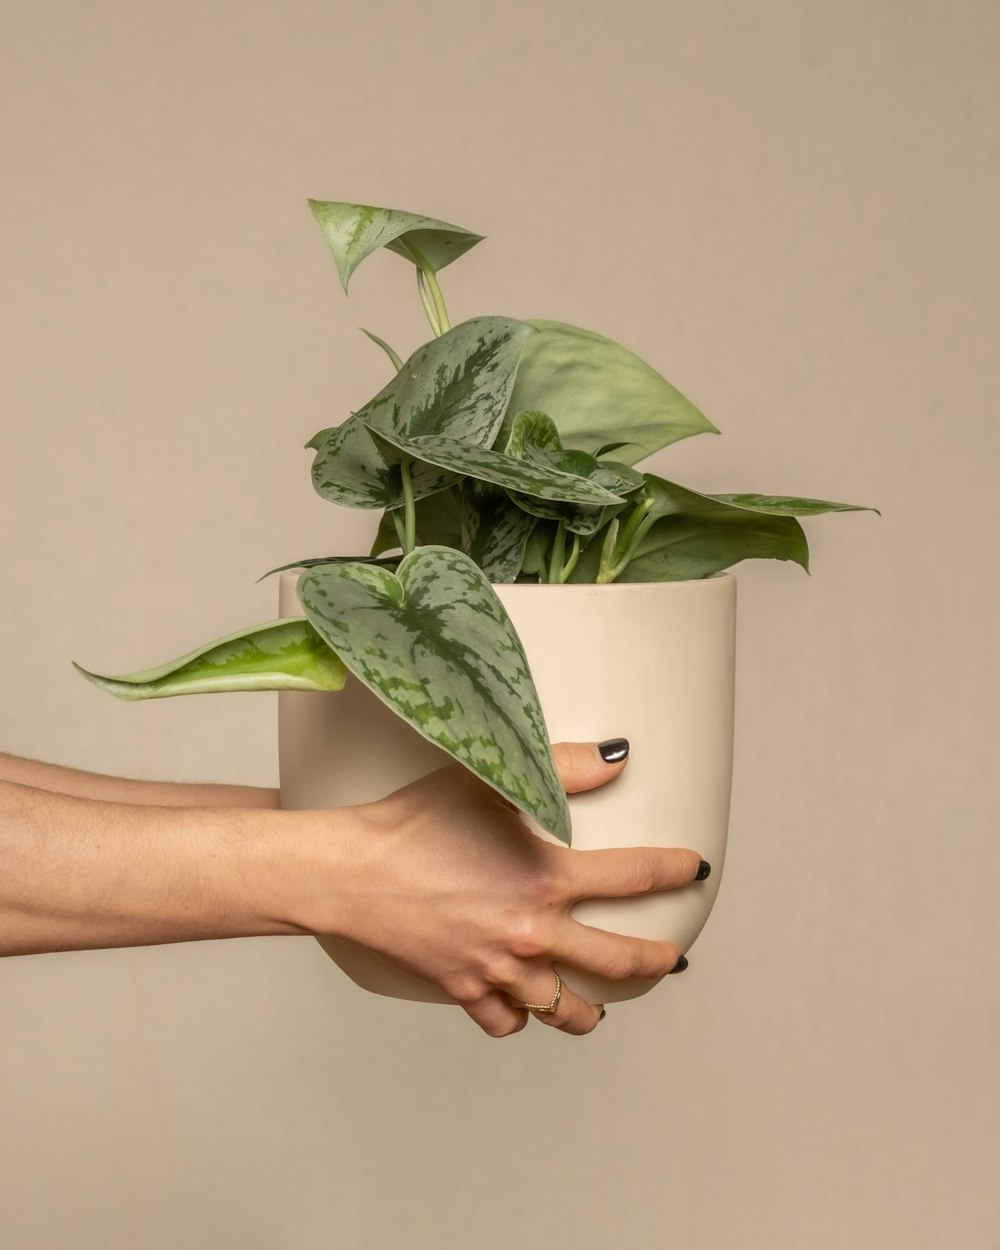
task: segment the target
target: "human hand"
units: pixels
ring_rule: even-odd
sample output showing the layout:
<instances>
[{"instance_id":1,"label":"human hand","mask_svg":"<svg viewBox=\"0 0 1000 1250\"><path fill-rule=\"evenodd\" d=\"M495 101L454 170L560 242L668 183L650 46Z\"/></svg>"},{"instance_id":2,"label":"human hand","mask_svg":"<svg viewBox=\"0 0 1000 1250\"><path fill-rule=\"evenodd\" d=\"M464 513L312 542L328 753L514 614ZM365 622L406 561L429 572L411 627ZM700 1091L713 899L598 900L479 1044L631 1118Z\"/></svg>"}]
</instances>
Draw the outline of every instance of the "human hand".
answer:
<instances>
[{"instance_id":1,"label":"human hand","mask_svg":"<svg viewBox=\"0 0 1000 1250\"><path fill-rule=\"evenodd\" d=\"M608 933L579 923L570 915L572 906L584 898L633 896L687 885L696 879L703 861L694 850L652 848L576 852L535 837L511 805L458 764L437 771L379 801L354 809L358 826L351 840L352 880L349 890L339 889L329 921L319 916L317 932L333 932L373 949L388 960L442 987L489 1036L503 1037L523 1029L530 1015L523 1003L548 1004L557 984L554 962L615 979L638 977L656 981L675 968L682 952L673 944ZM554 746L556 763L568 794L590 789L615 779L627 761L604 762L595 744L574 743ZM587 1034L598 1024L601 1010L563 986L555 1011L534 1013L539 1020L571 1034Z\"/></svg>"}]
</instances>

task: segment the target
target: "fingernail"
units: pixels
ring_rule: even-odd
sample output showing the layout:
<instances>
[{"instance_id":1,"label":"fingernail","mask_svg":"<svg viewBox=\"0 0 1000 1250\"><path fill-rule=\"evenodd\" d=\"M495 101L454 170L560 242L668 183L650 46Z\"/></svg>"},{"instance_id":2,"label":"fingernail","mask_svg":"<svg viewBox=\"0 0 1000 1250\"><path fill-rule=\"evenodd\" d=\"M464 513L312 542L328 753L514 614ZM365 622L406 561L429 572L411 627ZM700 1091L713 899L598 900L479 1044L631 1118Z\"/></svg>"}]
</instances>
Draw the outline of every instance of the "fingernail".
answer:
<instances>
[{"instance_id":1,"label":"fingernail","mask_svg":"<svg viewBox=\"0 0 1000 1250\"><path fill-rule=\"evenodd\" d=\"M628 757L630 746L629 741L624 738L616 738L603 741L598 744L598 750L604 762L615 763L620 762Z\"/></svg>"},{"instance_id":2,"label":"fingernail","mask_svg":"<svg viewBox=\"0 0 1000 1250\"><path fill-rule=\"evenodd\" d=\"M599 1022L605 1020L607 1013L606 1009L602 1007L599 1017Z\"/></svg>"},{"instance_id":3,"label":"fingernail","mask_svg":"<svg viewBox=\"0 0 1000 1250\"><path fill-rule=\"evenodd\" d=\"M698 866L694 881L704 881L711 873L711 864L705 860L701 860Z\"/></svg>"},{"instance_id":4,"label":"fingernail","mask_svg":"<svg viewBox=\"0 0 1000 1250\"><path fill-rule=\"evenodd\" d=\"M681 955L669 975L681 973L687 969L689 965L687 958L683 955Z\"/></svg>"}]
</instances>

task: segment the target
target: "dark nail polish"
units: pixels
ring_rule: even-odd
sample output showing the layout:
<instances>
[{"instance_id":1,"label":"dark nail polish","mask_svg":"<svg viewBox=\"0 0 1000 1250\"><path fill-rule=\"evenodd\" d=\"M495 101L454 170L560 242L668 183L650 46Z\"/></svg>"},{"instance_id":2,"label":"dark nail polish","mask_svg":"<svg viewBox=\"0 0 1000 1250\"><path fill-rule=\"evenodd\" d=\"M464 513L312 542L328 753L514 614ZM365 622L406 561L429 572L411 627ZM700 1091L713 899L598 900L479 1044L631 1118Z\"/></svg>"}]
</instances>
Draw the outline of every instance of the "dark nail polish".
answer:
<instances>
[{"instance_id":1,"label":"dark nail polish","mask_svg":"<svg viewBox=\"0 0 1000 1250\"><path fill-rule=\"evenodd\" d=\"M711 874L711 866L709 862L701 859L694 880L697 881L703 881Z\"/></svg>"},{"instance_id":2,"label":"dark nail polish","mask_svg":"<svg viewBox=\"0 0 1000 1250\"><path fill-rule=\"evenodd\" d=\"M682 954L671 971L669 975L681 973L687 969L689 965L687 958Z\"/></svg>"},{"instance_id":3,"label":"dark nail polish","mask_svg":"<svg viewBox=\"0 0 1000 1250\"><path fill-rule=\"evenodd\" d=\"M621 762L628 757L630 745L626 738L616 738L603 741L597 745L602 759L606 762L613 763Z\"/></svg>"},{"instance_id":4,"label":"dark nail polish","mask_svg":"<svg viewBox=\"0 0 1000 1250\"><path fill-rule=\"evenodd\" d=\"M599 1017L599 1022L604 1020L606 1018L607 1012L605 1008L602 1008Z\"/></svg>"}]
</instances>

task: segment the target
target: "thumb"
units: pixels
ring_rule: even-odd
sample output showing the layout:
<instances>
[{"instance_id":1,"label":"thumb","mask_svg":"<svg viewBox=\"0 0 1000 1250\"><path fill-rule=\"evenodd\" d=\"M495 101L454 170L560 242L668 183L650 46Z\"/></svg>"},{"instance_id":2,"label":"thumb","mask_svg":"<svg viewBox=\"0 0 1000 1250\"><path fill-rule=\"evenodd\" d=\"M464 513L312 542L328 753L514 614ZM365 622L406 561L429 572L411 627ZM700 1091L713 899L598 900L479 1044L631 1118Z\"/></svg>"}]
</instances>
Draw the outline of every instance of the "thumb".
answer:
<instances>
[{"instance_id":1,"label":"thumb","mask_svg":"<svg viewBox=\"0 0 1000 1250\"><path fill-rule=\"evenodd\" d=\"M616 738L597 743L557 743L552 746L552 752L560 778L567 793L571 794L596 788L612 780L620 774L628 760L629 744L625 738Z\"/></svg>"}]
</instances>

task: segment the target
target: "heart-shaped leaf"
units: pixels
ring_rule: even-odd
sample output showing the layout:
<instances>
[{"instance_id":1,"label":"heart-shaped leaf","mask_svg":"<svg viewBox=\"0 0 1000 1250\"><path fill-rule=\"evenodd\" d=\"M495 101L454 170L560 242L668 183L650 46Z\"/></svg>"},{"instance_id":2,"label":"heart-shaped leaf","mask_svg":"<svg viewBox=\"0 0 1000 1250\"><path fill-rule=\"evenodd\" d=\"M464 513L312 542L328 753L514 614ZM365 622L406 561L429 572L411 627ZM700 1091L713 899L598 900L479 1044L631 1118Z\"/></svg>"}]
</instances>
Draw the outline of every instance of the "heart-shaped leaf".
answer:
<instances>
[{"instance_id":1,"label":"heart-shaped leaf","mask_svg":"<svg viewBox=\"0 0 1000 1250\"><path fill-rule=\"evenodd\" d=\"M81 674L103 690L125 700L135 701L179 695L235 691L282 690L332 691L342 689L346 673L344 665L305 619L293 618L263 624L217 640L164 665L152 669L119 676L103 676L74 665Z\"/></svg>"},{"instance_id":2,"label":"heart-shaped leaf","mask_svg":"<svg viewBox=\"0 0 1000 1250\"><path fill-rule=\"evenodd\" d=\"M569 844L570 820L565 795L553 765L545 723L523 649L505 610L480 569L464 554L445 547L424 547L403 558L396 575L369 565L340 565L311 570L300 579L298 593L308 619L355 676L418 732L445 750L554 835Z\"/></svg>"},{"instance_id":3,"label":"heart-shaped leaf","mask_svg":"<svg viewBox=\"0 0 1000 1250\"><path fill-rule=\"evenodd\" d=\"M526 344L536 333L528 324L508 318L490 316L466 321L420 347L410 356L394 379L356 414L365 424L387 435L398 434L408 437L436 435L451 437L476 446L491 447L504 417L519 360Z\"/></svg>"},{"instance_id":4,"label":"heart-shaped leaf","mask_svg":"<svg viewBox=\"0 0 1000 1250\"><path fill-rule=\"evenodd\" d=\"M484 237L465 229L418 214L378 207L337 202L310 200L309 205L333 254L345 293L355 268L370 254L383 247L437 272L470 249Z\"/></svg>"},{"instance_id":5,"label":"heart-shaped leaf","mask_svg":"<svg viewBox=\"0 0 1000 1250\"><path fill-rule=\"evenodd\" d=\"M316 450L311 472L314 488L323 497L344 506L392 509L403 503L402 477L398 462L390 462L383 456L365 425L354 416L340 426L320 431L305 445ZM414 497L418 499L442 490L455 480L455 474L424 464L414 466L412 474Z\"/></svg>"},{"instance_id":6,"label":"heart-shaped leaf","mask_svg":"<svg viewBox=\"0 0 1000 1250\"><path fill-rule=\"evenodd\" d=\"M631 464L674 442L702 432L718 432L702 413L666 380L641 359L617 343L590 331L553 321L533 320L529 323L540 332L525 345L510 404L511 415L524 410L541 410L554 420L564 446L588 451L595 455L606 446L609 431L620 437L621 458Z\"/></svg>"}]
</instances>

